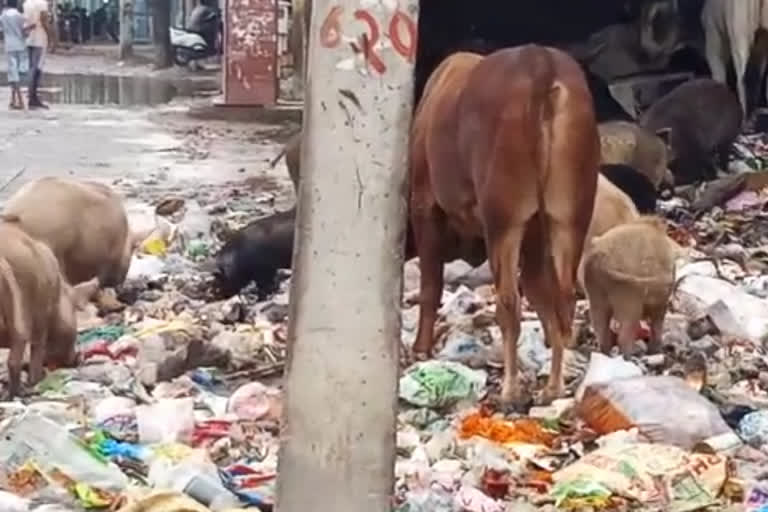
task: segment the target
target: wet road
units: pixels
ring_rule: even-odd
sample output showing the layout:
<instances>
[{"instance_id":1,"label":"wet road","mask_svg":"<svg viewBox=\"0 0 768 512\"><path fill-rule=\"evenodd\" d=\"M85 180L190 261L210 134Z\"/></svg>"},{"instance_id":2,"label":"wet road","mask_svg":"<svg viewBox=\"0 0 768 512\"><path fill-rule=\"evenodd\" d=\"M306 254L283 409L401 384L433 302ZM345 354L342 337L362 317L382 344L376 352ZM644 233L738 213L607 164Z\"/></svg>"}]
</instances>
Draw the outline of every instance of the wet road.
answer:
<instances>
[{"instance_id":1,"label":"wet road","mask_svg":"<svg viewBox=\"0 0 768 512\"><path fill-rule=\"evenodd\" d=\"M269 169L269 162L281 149L273 137L286 129L282 126L193 120L185 115L187 102L180 102L154 107L126 108L73 105L52 105L50 111L8 111L8 89L3 87L0 91L0 187L23 168L23 173L0 193L0 203L27 180L46 175L71 176L82 179L95 179L109 183L117 183L120 190L128 188L138 192L128 201L130 209L147 210L147 203L165 192L184 191L186 196L201 188L222 187L229 189L241 188L246 199L268 193L274 195L276 207L290 207L293 200L290 182L282 160L275 169ZM239 187L240 183L250 183L249 188Z\"/></svg>"}]
</instances>

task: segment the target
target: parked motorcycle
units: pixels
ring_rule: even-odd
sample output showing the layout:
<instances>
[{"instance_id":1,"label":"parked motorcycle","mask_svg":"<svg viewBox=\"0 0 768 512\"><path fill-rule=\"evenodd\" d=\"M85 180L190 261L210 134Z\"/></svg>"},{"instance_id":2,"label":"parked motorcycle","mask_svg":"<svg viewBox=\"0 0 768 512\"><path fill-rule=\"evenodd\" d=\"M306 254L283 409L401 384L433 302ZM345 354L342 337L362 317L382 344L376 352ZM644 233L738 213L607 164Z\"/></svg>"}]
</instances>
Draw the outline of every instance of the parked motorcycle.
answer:
<instances>
[{"instance_id":1,"label":"parked motorcycle","mask_svg":"<svg viewBox=\"0 0 768 512\"><path fill-rule=\"evenodd\" d=\"M189 28L170 27L170 34L171 44L174 51L174 59L177 65L185 66L192 62L221 53L220 36L222 28L220 10L201 3L193 11L190 16Z\"/></svg>"}]
</instances>

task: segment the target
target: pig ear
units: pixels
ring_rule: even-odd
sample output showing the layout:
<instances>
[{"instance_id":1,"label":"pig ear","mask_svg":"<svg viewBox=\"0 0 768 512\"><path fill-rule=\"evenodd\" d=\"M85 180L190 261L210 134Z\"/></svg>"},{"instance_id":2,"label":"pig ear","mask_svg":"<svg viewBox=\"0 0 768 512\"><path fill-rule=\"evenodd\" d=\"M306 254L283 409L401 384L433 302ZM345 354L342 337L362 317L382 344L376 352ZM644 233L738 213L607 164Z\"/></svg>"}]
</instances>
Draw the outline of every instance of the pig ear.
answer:
<instances>
[{"instance_id":1,"label":"pig ear","mask_svg":"<svg viewBox=\"0 0 768 512\"><path fill-rule=\"evenodd\" d=\"M81 283L73 287L74 303L77 310L82 310L93 297L99 289L100 285L98 278L94 278L89 281Z\"/></svg>"},{"instance_id":2,"label":"pig ear","mask_svg":"<svg viewBox=\"0 0 768 512\"><path fill-rule=\"evenodd\" d=\"M667 147L669 147L670 143L671 128L667 127L660 129L656 131L656 135L662 140Z\"/></svg>"}]
</instances>

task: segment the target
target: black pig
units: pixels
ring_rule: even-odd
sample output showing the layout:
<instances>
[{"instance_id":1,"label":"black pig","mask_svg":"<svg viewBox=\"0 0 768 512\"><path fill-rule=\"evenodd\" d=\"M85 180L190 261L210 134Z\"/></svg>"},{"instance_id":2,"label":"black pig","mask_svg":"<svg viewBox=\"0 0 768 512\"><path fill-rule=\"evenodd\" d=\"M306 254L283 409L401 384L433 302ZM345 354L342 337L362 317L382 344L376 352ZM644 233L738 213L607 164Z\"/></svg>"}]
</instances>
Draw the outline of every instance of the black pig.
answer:
<instances>
[{"instance_id":1,"label":"black pig","mask_svg":"<svg viewBox=\"0 0 768 512\"><path fill-rule=\"evenodd\" d=\"M738 99L726 85L710 79L703 78L689 81L674 89L654 103L640 118L639 124L654 132L669 128L669 166L675 178L675 185L685 184L704 179L715 179L717 174L714 156L717 156L717 164L723 169L727 168L728 158L731 146L741 129L743 116L741 106Z\"/></svg>"},{"instance_id":2,"label":"black pig","mask_svg":"<svg viewBox=\"0 0 768 512\"><path fill-rule=\"evenodd\" d=\"M231 297L251 282L255 282L257 286L257 293L259 300L264 300L276 292L278 286L277 273L279 269L291 268L296 209L292 208L254 221L235 233L216 255L214 275L220 292L224 297Z\"/></svg>"},{"instance_id":3,"label":"black pig","mask_svg":"<svg viewBox=\"0 0 768 512\"><path fill-rule=\"evenodd\" d=\"M631 166L624 164L602 164L600 171L612 184L616 186L629 196L635 205L640 214L651 214L655 212L658 195L656 189L648 178Z\"/></svg>"}]
</instances>

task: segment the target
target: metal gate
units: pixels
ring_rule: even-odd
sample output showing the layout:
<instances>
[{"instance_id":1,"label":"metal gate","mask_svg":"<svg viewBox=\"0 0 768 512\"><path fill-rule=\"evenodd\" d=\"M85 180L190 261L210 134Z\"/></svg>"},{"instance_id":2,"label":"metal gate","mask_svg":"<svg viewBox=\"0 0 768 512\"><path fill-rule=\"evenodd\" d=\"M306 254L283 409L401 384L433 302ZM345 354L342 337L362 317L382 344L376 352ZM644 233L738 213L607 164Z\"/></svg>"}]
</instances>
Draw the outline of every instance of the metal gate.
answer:
<instances>
[{"instance_id":1,"label":"metal gate","mask_svg":"<svg viewBox=\"0 0 768 512\"><path fill-rule=\"evenodd\" d=\"M278 39L277 28L278 12L276 0L227 0L225 8L224 41L224 67L223 78L224 102L228 105L255 105L270 106L276 104L278 92Z\"/></svg>"}]
</instances>

